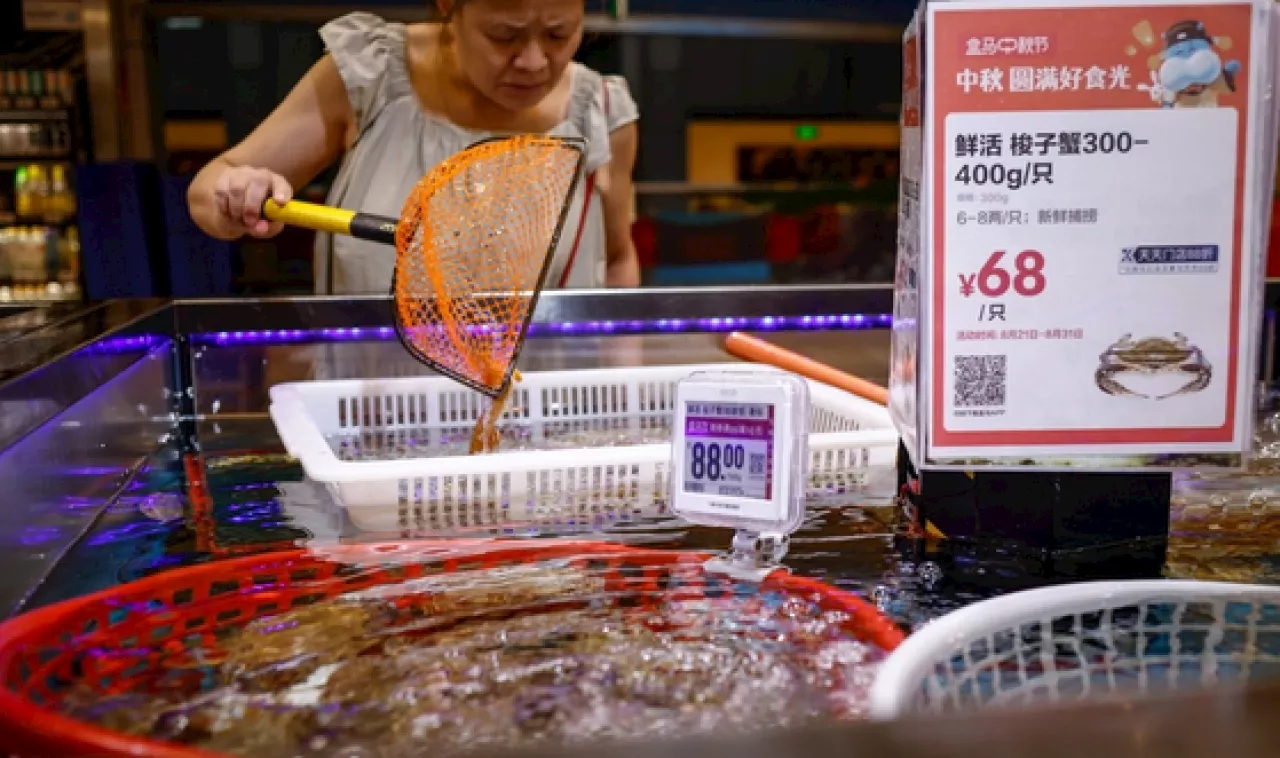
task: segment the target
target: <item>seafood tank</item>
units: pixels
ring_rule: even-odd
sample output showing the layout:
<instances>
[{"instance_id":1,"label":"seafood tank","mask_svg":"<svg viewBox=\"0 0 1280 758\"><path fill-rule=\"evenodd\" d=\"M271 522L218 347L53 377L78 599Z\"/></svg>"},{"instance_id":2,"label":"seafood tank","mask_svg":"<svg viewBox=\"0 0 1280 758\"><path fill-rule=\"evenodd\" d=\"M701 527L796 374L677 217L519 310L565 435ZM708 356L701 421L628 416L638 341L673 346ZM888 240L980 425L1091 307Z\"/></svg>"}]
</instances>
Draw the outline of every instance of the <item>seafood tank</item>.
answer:
<instances>
[{"instance_id":1,"label":"seafood tank","mask_svg":"<svg viewBox=\"0 0 1280 758\"><path fill-rule=\"evenodd\" d=\"M428 743L436 753L741 733L862 719L868 683L885 652L808 593L738 586L717 595L689 596L674 583L621 603L600 569L569 559L426 574L419 580L337 594L229 628L207 647L165 648L164 676L108 697L72 686L60 699L63 714L117 731L239 756L392 756L416 754ZM61 356L0 385L0 400L29 409L6 427L0 469L12 504L0 516L0 595L10 616L124 585L299 551L334 558L366 546L443 544L446 552L493 539L530 549L579 543L655 555L709 554L727 549L731 534L681 523L654 492L606 505L546 503L498 514L477 504L398 503L376 529L360 528L334 490L310 479L285 451L267 411L271 386L310 379L380 379L426 373L402 351L389 325L386 300L142 302L87 312L42 338L41 349ZM874 382L887 380L887 288L835 287L698 293L545 294L521 360L521 371L732 362L721 343L728 330L746 331ZM1014 552L975 560L917 533L896 504L893 470L867 472L856 485L814 492L784 562L790 574L867 604L906 634L944 613L1015 587L1045 583ZM1280 491L1280 392L1260 392L1256 453L1246 472L1177 475L1163 576L1278 584L1276 512ZM639 428L598 425L503 429L503 450L640 445L667 440L670 430L660 421ZM406 459L465 451L471 428L460 425L455 433L399 438L395 457ZM326 440L342 461L388 454L356 434ZM362 573L360 561L347 561L345 577Z\"/></svg>"}]
</instances>

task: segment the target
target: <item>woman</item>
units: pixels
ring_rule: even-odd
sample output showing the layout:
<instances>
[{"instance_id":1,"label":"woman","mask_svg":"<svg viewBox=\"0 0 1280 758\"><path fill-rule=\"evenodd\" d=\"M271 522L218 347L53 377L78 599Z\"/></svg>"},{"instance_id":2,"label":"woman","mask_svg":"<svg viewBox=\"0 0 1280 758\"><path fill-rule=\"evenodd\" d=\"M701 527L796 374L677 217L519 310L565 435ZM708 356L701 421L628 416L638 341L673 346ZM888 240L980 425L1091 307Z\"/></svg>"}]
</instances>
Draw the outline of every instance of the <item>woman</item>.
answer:
<instances>
[{"instance_id":1,"label":"woman","mask_svg":"<svg viewBox=\"0 0 1280 758\"><path fill-rule=\"evenodd\" d=\"M623 78L603 76L572 60L581 42L585 16L584 0L437 0L445 24L391 24L366 13L347 14L320 29L328 51L269 117L243 141L201 170L187 194L193 219L211 236L228 240L276 235L281 227L260 217L260 206L268 196L280 203L346 152L328 203L364 212L396 217L414 184L442 160L485 137L503 133L547 133L587 139L586 180L579 182L547 281L553 287L630 287L639 285L639 268L631 240L632 176L637 146L637 109ZM389 291L396 253L389 247L338 236L317 234L315 266L317 293L366 294Z\"/></svg>"}]
</instances>

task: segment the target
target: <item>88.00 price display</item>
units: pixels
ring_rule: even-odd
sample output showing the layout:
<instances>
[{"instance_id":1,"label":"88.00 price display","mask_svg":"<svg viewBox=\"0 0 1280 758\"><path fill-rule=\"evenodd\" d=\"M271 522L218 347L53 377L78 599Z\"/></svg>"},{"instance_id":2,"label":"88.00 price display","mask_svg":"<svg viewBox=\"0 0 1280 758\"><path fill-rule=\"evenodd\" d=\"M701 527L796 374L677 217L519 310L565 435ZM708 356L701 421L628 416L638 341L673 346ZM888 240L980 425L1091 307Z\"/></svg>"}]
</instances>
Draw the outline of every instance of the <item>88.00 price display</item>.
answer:
<instances>
[{"instance_id":1,"label":"88.00 price display","mask_svg":"<svg viewBox=\"0 0 1280 758\"><path fill-rule=\"evenodd\" d=\"M706 495L768 499L772 492L772 466L770 462L773 441L766 439L718 439L699 438L686 440L686 450L682 489L687 492Z\"/></svg>"},{"instance_id":2,"label":"88.00 price display","mask_svg":"<svg viewBox=\"0 0 1280 758\"><path fill-rule=\"evenodd\" d=\"M742 470L746 463L745 445L728 443L721 444L714 442L707 443L694 442L690 450L690 475L695 479L715 482L721 480L726 471Z\"/></svg>"}]
</instances>

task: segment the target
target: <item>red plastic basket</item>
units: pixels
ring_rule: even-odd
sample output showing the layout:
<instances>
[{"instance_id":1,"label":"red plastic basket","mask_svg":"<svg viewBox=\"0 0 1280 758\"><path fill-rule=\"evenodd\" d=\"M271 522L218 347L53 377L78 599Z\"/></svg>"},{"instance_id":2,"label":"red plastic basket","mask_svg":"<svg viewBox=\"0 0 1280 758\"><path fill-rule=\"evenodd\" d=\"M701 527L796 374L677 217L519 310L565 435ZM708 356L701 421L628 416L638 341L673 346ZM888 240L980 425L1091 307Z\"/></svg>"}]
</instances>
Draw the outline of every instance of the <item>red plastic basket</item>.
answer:
<instances>
[{"instance_id":1,"label":"red plastic basket","mask_svg":"<svg viewBox=\"0 0 1280 758\"><path fill-rule=\"evenodd\" d=\"M706 554L635 548L597 542L549 541L535 544L501 540L439 540L343 546L318 551L299 550L231 559L168 572L24 614L0 626L0 751L26 758L130 757L167 758L226 758L206 751L127 736L67 718L56 709L69 682L88 683L104 694L120 692L167 655L197 644L204 649L218 649L218 633L260 617L350 592L400 583L429 575L564 560L602 577L609 595L643 602L656 596L691 598L728 596L738 591L737 582L701 571ZM889 653L903 640L902 631L872 605L849 593L811 579L776 571L765 580L763 588L802 596L826 610L847 613L846 632ZM141 645L151 653L113 660L110 650L137 650Z\"/></svg>"}]
</instances>

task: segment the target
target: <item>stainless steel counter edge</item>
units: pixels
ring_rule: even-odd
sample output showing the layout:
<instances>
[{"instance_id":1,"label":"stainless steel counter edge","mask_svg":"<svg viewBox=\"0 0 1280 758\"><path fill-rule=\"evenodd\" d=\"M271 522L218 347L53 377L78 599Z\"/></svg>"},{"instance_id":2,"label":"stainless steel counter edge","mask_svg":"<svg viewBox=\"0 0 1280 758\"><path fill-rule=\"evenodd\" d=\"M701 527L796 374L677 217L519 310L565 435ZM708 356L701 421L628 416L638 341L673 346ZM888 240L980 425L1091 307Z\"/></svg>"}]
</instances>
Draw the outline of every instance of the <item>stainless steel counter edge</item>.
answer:
<instances>
[{"instance_id":1,"label":"stainless steel counter edge","mask_svg":"<svg viewBox=\"0 0 1280 758\"><path fill-rule=\"evenodd\" d=\"M542 292L534 318L535 323L613 319L628 319L790 316L854 313L889 313L894 295L890 284L844 284L840 285L659 288L624 290L571 290ZM58 312L60 324L125 304L136 318L172 309L173 329L165 332L175 337L183 334L222 331L233 327L244 330L297 328L316 329L350 326L387 326L391 324L391 301L387 295L327 296L112 301L91 303ZM84 334L84 344L109 335L121 326L105 317L99 328ZM1267 281L1266 305L1270 310L1280 308L1280 278ZM0 372L10 368L0 355Z\"/></svg>"},{"instance_id":2,"label":"stainless steel counter edge","mask_svg":"<svg viewBox=\"0 0 1280 758\"><path fill-rule=\"evenodd\" d=\"M892 287L881 284L854 284L850 285L663 288L547 291L540 295L532 322L547 323L610 320L618 321L667 319L738 318L847 314L886 314L892 310ZM313 329L388 326L392 324L392 302L390 296L327 296L288 298L184 300L175 302L178 331L183 334L270 329Z\"/></svg>"}]
</instances>

